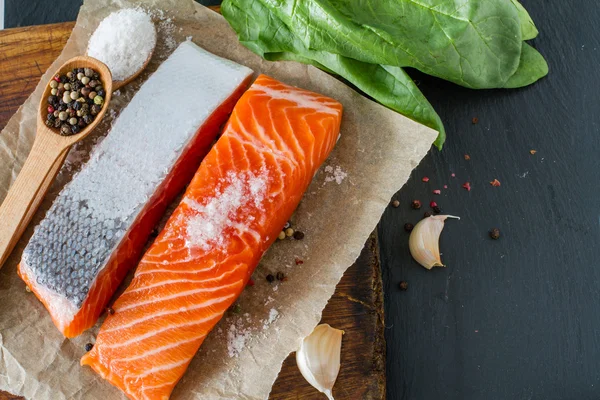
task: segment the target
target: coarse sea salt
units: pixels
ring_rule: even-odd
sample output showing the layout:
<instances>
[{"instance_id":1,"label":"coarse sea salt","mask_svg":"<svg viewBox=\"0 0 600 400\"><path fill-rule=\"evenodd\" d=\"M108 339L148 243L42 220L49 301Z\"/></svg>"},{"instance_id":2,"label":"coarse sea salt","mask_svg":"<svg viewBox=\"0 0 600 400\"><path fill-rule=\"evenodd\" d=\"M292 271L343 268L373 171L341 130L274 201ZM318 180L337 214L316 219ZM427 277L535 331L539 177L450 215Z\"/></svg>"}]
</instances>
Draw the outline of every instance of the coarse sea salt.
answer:
<instances>
[{"instance_id":1,"label":"coarse sea salt","mask_svg":"<svg viewBox=\"0 0 600 400\"><path fill-rule=\"evenodd\" d=\"M241 228L243 224L239 223L238 218L241 210L252 204L261 211L266 192L268 177L266 171L262 171L255 175L251 172L239 174L230 173L222 179L213 197L206 199L205 203L201 204L192 200L183 200L198 213L187 221L187 236L190 245L199 247L206 250L223 247L226 243L227 236L224 232L230 227Z\"/></svg>"},{"instance_id":2,"label":"coarse sea salt","mask_svg":"<svg viewBox=\"0 0 600 400\"><path fill-rule=\"evenodd\" d=\"M87 54L105 63L111 71L113 80L119 81L124 80L139 71L151 54L156 44L157 35L155 27L149 15L140 9L124 9L112 13L102 20L98 27L92 35L88 44Z\"/></svg>"},{"instance_id":3,"label":"coarse sea salt","mask_svg":"<svg viewBox=\"0 0 600 400\"><path fill-rule=\"evenodd\" d=\"M339 166L331 167L333 166L326 166L325 169L325 173L327 174L325 178L325 183L335 181L338 185L342 183L345 178L347 177L347 173Z\"/></svg>"}]
</instances>

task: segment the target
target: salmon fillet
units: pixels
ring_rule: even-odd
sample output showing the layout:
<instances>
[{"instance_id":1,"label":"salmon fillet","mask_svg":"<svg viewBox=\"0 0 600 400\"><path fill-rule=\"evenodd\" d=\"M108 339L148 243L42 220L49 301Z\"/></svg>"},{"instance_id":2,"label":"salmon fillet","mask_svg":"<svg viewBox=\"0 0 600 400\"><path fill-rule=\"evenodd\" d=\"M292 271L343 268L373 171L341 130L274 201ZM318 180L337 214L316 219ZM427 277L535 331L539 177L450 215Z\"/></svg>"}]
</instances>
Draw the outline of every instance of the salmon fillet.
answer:
<instances>
[{"instance_id":1,"label":"salmon fillet","mask_svg":"<svg viewBox=\"0 0 600 400\"><path fill-rule=\"evenodd\" d=\"M167 399L207 335L241 293L263 254L273 242L297 206L317 170L333 148L338 138L342 112L342 104L324 96L283 84L262 74L237 103L221 137L203 161L182 199L159 236L143 257L128 288L114 303L114 315L109 315L102 326L93 349L82 358L81 363L89 366L132 399Z\"/></svg>"},{"instance_id":2,"label":"salmon fillet","mask_svg":"<svg viewBox=\"0 0 600 400\"><path fill-rule=\"evenodd\" d=\"M74 337L93 326L130 268L138 262L149 235L169 204L191 179L238 99L249 85L252 73L250 69L206 52L191 42L183 42L144 84L115 122L110 133L95 150L94 154L78 175L62 190L43 220L37 227L23 254L18 270L20 276L47 308L57 328L67 337Z\"/></svg>"}]
</instances>

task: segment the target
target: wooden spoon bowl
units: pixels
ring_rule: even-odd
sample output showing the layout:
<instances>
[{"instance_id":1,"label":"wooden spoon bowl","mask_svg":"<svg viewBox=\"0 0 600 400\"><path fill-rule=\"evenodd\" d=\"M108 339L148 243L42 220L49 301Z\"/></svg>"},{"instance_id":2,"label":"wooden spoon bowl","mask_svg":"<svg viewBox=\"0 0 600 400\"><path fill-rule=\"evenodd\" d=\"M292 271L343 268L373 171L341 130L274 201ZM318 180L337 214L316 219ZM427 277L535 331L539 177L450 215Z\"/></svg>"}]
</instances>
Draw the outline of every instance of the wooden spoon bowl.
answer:
<instances>
[{"instance_id":1,"label":"wooden spoon bowl","mask_svg":"<svg viewBox=\"0 0 600 400\"><path fill-rule=\"evenodd\" d=\"M36 142L41 135L53 135L52 139L57 141L58 145L64 145L65 149L88 135L98 124L102 119L106 111L112 95L113 85L111 72L105 64L98 60L87 56L77 56L64 63L59 69L55 75L64 75L68 72L76 68L91 68L97 72L104 87L106 94L101 111L96 115L93 122L76 134L68 136L63 136L56 130L45 125L45 121L47 116L47 98L50 96L51 88L48 81L40 101L37 124Z\"/></svg>"},{"instance_id":2,"label":"wooden spoon bowl","mask_svg":"<svg viewBox=\"0 0 600 400\"><path fill-rule=\"evenodd\" d=\"M58 170L56 163L60 159L59 167L71 146L87 136L101 121L111 100L113 85L111 72L105 64L91 57L79 56L69 60L58 69L57 74L63 75L75 68L91 68L97 72L105 90L106 94L101 110L92 122L78 133L68 136L63 136L56 130L45 126L45 120L47 116L47 99L51 91L49 81L41 98L38 113L36 136L30 153L17 178L13 184L0 208L0 219L3 228L0 232L0 268L6 260L23 232L26 223L32 216L31 207L37 208L39 204L40 194L48 189L49 183Z\"/></svg>"},{"instance_id":3,"label":"wooden spoon bowl","mask_svg":"<svg viewBox=\"0 0 600 400\"><path fill-rule=\"evenodd\" d=\"M123 80L117 80L113 81L113 90L118 90L122 87L126 85L138 77L141 73L141 72L145 70L151 59L154 51L154 48L150 53L148 57L145 61L141 68L136 71L136 72L125 79Z\"/></svg>"}]
</instances>

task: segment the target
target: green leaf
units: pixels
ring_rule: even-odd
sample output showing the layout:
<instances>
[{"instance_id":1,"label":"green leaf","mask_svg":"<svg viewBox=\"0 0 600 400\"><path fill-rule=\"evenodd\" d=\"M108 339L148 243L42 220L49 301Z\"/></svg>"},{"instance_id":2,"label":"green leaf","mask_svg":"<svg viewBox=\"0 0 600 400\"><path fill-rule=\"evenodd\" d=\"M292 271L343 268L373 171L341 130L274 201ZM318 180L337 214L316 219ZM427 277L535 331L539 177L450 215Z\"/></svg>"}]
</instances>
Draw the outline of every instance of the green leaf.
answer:
<instances>
[{"instance_id":1,"label":"green leaf","mask_svg":"<svg viewBox=\"0 0 600 400\"><path fill-rule=\"evenodd\" d=\"M548 65L543 56L535 49L523 41L523 46L521 54L521 60L519 67L515 73L506 83L504 87L507 88L516 88L530 85L548 74Z\"/></svg>"},{"instance_id":2,"label":"green leaf","mask_svg":"<svg viewBox=\"0 0 600 400\"><path fill-rule=\"evenodd\" d=\"M278 16L303 43L310 50L330 52L373 64L392 65L400 67L413 67L429 74L472 88L487 88L502 87L519 65L522 37L519 17L516 7L506 0L275 0L254 0L261 3L272 13ZM252 1L244 1L246 5Z\"/></svg>"},{"instance_id":3,"label":"green leaf","mask_svg":"<svg viewBox=\"0 0 600 400\"><path fill-rule=\"evenodd\" d=\"M518 15L520 21L522 36L522 40L530 40L535 38L539 33L534 23L526 9L516 0L511 0L514 5L517 9Z\"/></svg>"},{"instance_id":4,"label":"green leaf","mask_svg":"<svg viewBox=\"0 0 600 400\"><path fill-rule=\"evenodd\" d=\"M271 61L291 60L313 65L342 77L382 104L418 122L437 130L439 135L435 143L440 150L445 139L445 131L441 120L431 105L419 90L410 77L400 67L383 66L359 61L328 52L308 50L304 45L275 14L266 9L260 1L227 0L222 3L221 11L238 35L241 43L254 52Z\"/></svg>"}]
</instances>

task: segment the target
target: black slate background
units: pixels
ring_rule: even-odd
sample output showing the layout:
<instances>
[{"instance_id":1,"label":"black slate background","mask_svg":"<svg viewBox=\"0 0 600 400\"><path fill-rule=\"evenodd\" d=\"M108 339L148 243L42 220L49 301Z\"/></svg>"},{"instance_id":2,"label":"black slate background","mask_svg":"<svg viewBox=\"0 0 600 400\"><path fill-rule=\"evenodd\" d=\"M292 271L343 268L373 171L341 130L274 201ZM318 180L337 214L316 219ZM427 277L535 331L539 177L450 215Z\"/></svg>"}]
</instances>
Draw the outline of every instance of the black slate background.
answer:
<instances>
[{"instance_id":1,"label":"black slate background","mask_svg":"<svg viewBox=\"0 0 600 400\"><path fill-rule=\"evenodd\" d=\"M432 150L397 195L402 206L385 210L379 229L385 291L388 398L405 400L470 399L591 400L600 398L600 97L600 4L595 0L523 0L541 33L532 43L549 60L550 76L530 87L511 91L498 90L472 91L417 73L412 74L445 122L449 137L443 151ZM433 198L448 213L461 216L461 221L448 220L440 242L446 268L426 271L411 259L403 226L406 222L417 223ZM6 27L75 20L79 0L6 0ZM490 240L487 231L497 226L503 234L499 241ZM419 211L410 210L409 203L419 198L425 207ZM402 279L409 283L406 293L396 287ZM497 177L503 186L494 188L488 183ZM460 187L467 180L472 184L470 193ZM433 189L442 189L442 195L432 195ZM431 178L427 184L421 181L423 175ZM472 117L480 119L477 125L472 124ZM464 160L464 154L470 154L471 161Z\"/></svg>"}]
</instances>

